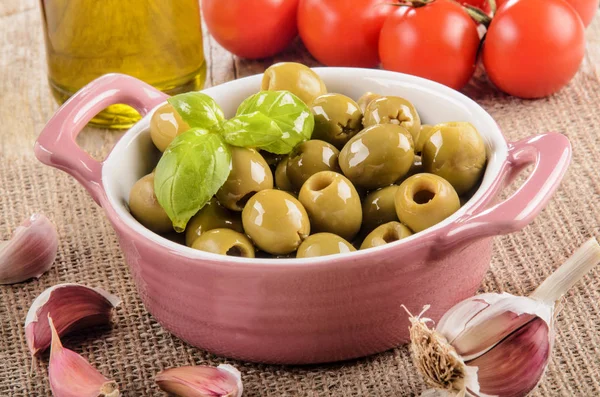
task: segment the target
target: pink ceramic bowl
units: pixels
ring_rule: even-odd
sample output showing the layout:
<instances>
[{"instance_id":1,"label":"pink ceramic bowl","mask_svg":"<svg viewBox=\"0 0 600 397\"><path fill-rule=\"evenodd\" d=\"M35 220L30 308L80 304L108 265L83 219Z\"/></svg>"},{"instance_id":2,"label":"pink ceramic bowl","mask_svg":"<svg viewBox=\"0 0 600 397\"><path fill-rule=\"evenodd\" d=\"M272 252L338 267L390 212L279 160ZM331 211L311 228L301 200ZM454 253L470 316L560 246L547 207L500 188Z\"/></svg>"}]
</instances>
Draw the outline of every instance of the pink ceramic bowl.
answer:
<instances>
[{"instance_id":1,"label":"pink ceramic bowl","mask_svg":"<svg viewBox=\"0 0 600 397\"><path fill-rule=\"evenodd\" d=\"M405 97L415 104L424 122L431 124L454 120L470 121L478 128L487 146L489 161L480 187L471 200L452 216L436 226L397 242L364 251L317 258L299 259L247 259L214 255L179 245L147 230L130 215L127 204L130 189L137 179L150 172L158 156L150 140L149 125L152 110L165 101L166 96L145 83L124 75L105 75L86 86L61 107L42 132L35 146L35 154L43 163L62 169L77 179L104 210L117 233L139 293L149 312L167 329L189 343L219 355L250 361L274 363L317 363L349 359L383 351L408 341L408 320L402 305L417 313L427 304L432 305L427 315L436 320L454 304L476 292L489 266L492 246L491 236L518 231L532 221L550 199L568 166L571 154L569 141L561 134L547 133L516 142L507 143L492 117L473 101L452 89L421 78L379 70L343 68L315 68L330 90L356 98L368 91ZM95 161L76 145L75 138L88 121L103 108L114 103L126 103L137 109L145 117L125 134L104 162ZM256 75L204 90L222 106L226 116L231 116L243 99L259 90L262 76ZM505 183L525 166L534 164L532 173L517 192L498 203L496 199Z\"/></svg>"}]
</instances>

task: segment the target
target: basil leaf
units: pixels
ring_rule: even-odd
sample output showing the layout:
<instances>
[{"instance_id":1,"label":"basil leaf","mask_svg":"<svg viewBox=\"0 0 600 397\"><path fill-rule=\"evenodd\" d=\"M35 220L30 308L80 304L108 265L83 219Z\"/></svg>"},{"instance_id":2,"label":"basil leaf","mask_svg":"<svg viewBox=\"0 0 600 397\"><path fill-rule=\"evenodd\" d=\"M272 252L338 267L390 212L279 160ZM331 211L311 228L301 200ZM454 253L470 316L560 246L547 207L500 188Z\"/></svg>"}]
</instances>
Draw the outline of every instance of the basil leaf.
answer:
<instances>
[{"instance_id":1,"label":"basil leaf","mask_svg":"<svg viewBox=\"0 0 600 397\"><path fill-rule=\"evenodd\" d=\"M175 230L179 232L184 231L189 219L197 213L213 196L225 182L230 172L231 166L231 153L221 135L205 130L194 128L176 137L163 154L156 168L155 175L155 193L159 203L165 210L172 222Z\"/></svg>"},{"instance_id":2,"label":"basil leaf","mask_svg":"<svg viewBox=\"0 0 600 397\"><path fill-rule=\"evenodd\" d=\"M190 92L172 96L167 100L176 110L185 122L192 128L202 128L211 130L218 129L224 120L224 115L218 104L209 96L200 92Z\"/></svg>"},{"instance_id":3,"label":"basil leaf","mask_svg":"<svg viewBox=\"0 0 600 397\"><path fill-rule=\"evenodd\" d=\"M244 100L237 110L236 116L224 123L222 133L227 143L234 146L249 147L254 147L278 154L287 154L300 142L310 139L314 126L314 116L306 104L295 95L287 91L262 91Z\"/></svg>"}]
</instances>

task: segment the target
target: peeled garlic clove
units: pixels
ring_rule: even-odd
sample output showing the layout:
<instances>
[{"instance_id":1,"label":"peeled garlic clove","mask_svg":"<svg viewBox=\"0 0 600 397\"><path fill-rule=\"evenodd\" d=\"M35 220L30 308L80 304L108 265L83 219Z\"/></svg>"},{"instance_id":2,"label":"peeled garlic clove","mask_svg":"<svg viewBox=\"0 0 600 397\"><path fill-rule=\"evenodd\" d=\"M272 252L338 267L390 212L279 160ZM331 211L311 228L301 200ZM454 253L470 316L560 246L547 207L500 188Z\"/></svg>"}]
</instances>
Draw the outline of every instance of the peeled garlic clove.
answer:
<instances>
[{"instance_id":1,"label":"peeled garlic clove","mask_svg":"<svg viewBox=\"0 0 600 397\"><path fill-rule=\"evenodd\" d=\"M120 304L120 299L99 288L93 288L78 284L59 284L47 289L34 300L28 312L25 323L25 328L27 343L32 356L44 351L50 346L52 335L50 327L46 319L48 315L52 315L57 329L58 335L62 336L76 329L81 329L110 322L113 308Z\"/></svg>"},{"instance_id":2,"label":"peeled garlic clove","mask_svg":"<svg viewBox=\"0 0 600 397\"><path fill-rule=\"evenodd\" d=\"M548 324L540 318L536 318L531 321L511 334L495 347L485 354L471 361L465 362L469 366L478 368L478 380L480 387L480 393L492 396L523 396L535 387L541 378L544 372L550 357L553 338L550 334L551 330Z\"/></svg>"},{"instance_id":3,"label":"peeled garlic clove","mask_svg":"<svg viewBox=\"0 0 600 397\"><path fill-rule=\"evenodd\" d=\"M76 353L63 347L56 329L50 316L47 317L51 334L51 349L48 373L51 389L54 397L119 397L120 393L118 389L118 385L113 381L108 379L99 372L93 367L82 357Z\"/></svg>"},{"instance_id":4,"label":"peeled garlic clove","mask_svg":"<svg viewBox=\"0 0 600 397\"><path fill-rule=\"evenodd\" d=\"M58 236L54 225L43 214L34 214L16 228L11 239L0 244L0 284L12 284L21 282L31 278L38 278L51 267L57 255L58 243Z\"/></svg>"},{"instance_id":5,"label":"peeled garlic clove","mask_svg":"<svg viewBox=\"0 0 600 397\"><path fill-rule=\"evenodd\" d=\"M168 369L159 373L155 378L156 383L164 391L180 397L241 397L243 392L243 386L240 373L234 366L223 364L217 367L201 366L188 366Z\"/></svg>"}]
</instances>

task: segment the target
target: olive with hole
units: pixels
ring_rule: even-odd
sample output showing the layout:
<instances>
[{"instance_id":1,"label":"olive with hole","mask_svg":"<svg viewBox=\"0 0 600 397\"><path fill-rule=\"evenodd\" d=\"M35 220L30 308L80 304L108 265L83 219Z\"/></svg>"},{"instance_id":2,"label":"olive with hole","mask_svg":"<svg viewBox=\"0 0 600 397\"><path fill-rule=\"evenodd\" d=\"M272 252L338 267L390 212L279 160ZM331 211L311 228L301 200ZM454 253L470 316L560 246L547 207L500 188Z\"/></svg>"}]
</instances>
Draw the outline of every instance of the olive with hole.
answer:
<instances>
[{"instance_id":1,"label":"olive with hole","mask_svg":"<svg viewBox=\"0 0 600 397\"><path fill-rule=\"evenodd\" d=\"M287 175L287 171L288 157L286 156L278 163L275 172L275 184L278 189L286 191L291 191L295 190L293 186Z\"/></svg>"},{"instance_id":2,"label":"olive with hole","mask_svg":"<svg viewBox=\"0 0 600 397\"><path fill-rule=\"evenodd\" d=\"M348 241L337 235L330 233L317 233L310 236L305 240L302 243L298 249L296 256L298 258L303 258L324 256L352 252L357 250Z\"/></svg>"},{"instance_id":3,"label":"olive with hole","mask_svg":"<svg viewBox=\"0 0 600 397\"><path fill-rule=\"evenodd\" d=\"M297 192L309 177L320 171L339 171L338 159L339 155L339 150L332 145L324 141L315 139L306 141L296 146L289 156L287 164L286 175L294 188Z\"/></svg>"},{"instance_id":4,"label":"olive with hole","mask_svg":"<svg viewBox=\"0 0 600 397\"><path fill-rule=\"evenodd\" d=\"M383 245L400 240L413 234L409 228L397 221L393 221L381 225L376 228L370 233L367 236L363 241L360 247L360 250L375 247Z\"/></svg>"},{"instance_id":5,"label":"olive with hole","mask_svg":"<svg viewBox=\"0 0 600 397\"><path fill-rule=\"evenodd\" d=\"M433 132L433 130L434 126L425 124L426 125L421 125L420 131L414 143L415 143L415 152L416 154L420 154L422 152L424 144L429 138Z\"/></svg>"},{"instance_id":6,"label":"olive with hole","mask_svg":"<svg viewBox=\"0 0 600 397\"><path fill-rule=\"evenodd\" d=\"M398 220L395 207L395 196L398 186L396 185L392 185L372 192L367 195L363 201L362 206L363 217L362 226L363 233L368 233L380 225L393 221L397 221Z\"/></svg>"},{"instance_id":7,"label":"olive with hole","mask_svg":"<svg viewBox=\"0 0 600 397\"><path fill-rule=\"evenodd\" d=\"M156 147L163 153L176 136L190 129L190 127L181 117L171 104L166 103L155 110L150 121L150 132L151 138Z\"/></svg>"},{"instance_id":8,"label":"olive with hole","mask_svg":"<svg viewBox=\"0 0 600 397\"><path fill-rule=\"evenodd\" d=\"M209 230L227 228L239 232L243 232L241 220L239 213L228 210L218 203L217 198L212 198L195 216L191 218L186 227L185 236L186 245L191 246L198 237Z\"/></svg>"},{"instance_id":9,"label":"olive with hole","mask_svg":"<svg viewBox=\"0 0 600 397\"><path fill-rule=\"evenodd\" d=\"M165 211L159 203L155 194L154 185L154 174L148 174L140 179L135 183L130 191L129 200L129 206L131 213L142 225L156 233L165 233L173 231L173 227L172 222Z\"/></svg>"},{"instance_id":10,"label":"olive with hole","mask_svg":"<svg viewBox=\"0 0 600 397\"><path fill-rule=\"evenodd\" d=\"M257 192L263 190L273 188L273 175L271 170L265 160L256 150L231 146L231 171L226 181L221 188L217 191L216 196L220 204L229 209L236 211L242 211L246 202Z\"/></svg>"},{"instance_id":11,"label":"olive with hole","mask_svg":"<svg viewBox=\"0 0 600 397\"><path fill-rule=\"evenodd\" d=\"M486 148L482 138L474 126L467 122L450 122L440 124L434 127L429 137L423 146L422 157L423 168L426 172L438 175L450 182L459 195L466 193L476 185L482 176L485 168L486 160Z\"/></svg>"},{"instance_id":12,"label":"olive with hole","mask_svg":"<svg viewBox=\"0 0 600 397\"><path fill-rule=\"evenodd\" d=\"M340 94L326 94L318 97L313 100L311 107L315 122L312 138L325 141L335 146L336 148L341 149L348 140L362 130L362 112L356 102L347 96Z\"/></svg>"},{"instance_id":13,"label":"olive with hole","mask_svg":"<svg viewBox=\"0 0 600 397\"><path fill-rule=\"evenodd\" d=\"M425 173L421 173L412 176L405 180L399 187L396 193L395 200L395 206L398 219L415 233L426 229L442 221L457 211L460 207L460 201L457 193L450 183L443 178L433 174Z\"/></svg>"},{"instance_id":14,"label":"olive with hole","mask_svg":"<svg viewBox=\"0 0 600 397\"><path fill-rule=\"evenodd\" d=\"M195 240L191 247L199 250L223 255L250 258L255 258L255 249L248 237L241 233L230 229L221 228L219 229L213 229L204 233Z\"/></svg>"},{"instance_id":15,"label":"olive with hole","mask_svg":"<svg viewBox=\"0 0 600 397\"><path fill-rule=\"evenodd\" d=\"M381 95L375 93L369 92L367 92L361 96L358 100L357 103L363 115L367 107L372 101L381 97Z\"/></svg>"},{"instance_id":16,"label":"olive with hole","mask_svg":"<svg viewBox=\"0 0 600 397\"><path fill-rule=\"evenodd\" d=\"M297 250L302 241L310 234L311 227L307 213L304 207L298 200L288 193L280 190L268 189L259 192L250 198L242 212L242 222L244 230L258 248L275 255L287 254Z\"/></svg>"},{"instance_id":17,"label":"olive with hole","mask_svg":"<svg viewBox=\"0 0 600 397\"><path fill-rule=\"evenodd\" d=\"M335 234L347 240L351 240L359 231L362 221L362 209L359 195L351 182L341 174L331 171L322 171L311 176L301 188L298 199L307 211L313 232L327 232Z\"/></svg>"},{"instance_id":18,"label":"olive with hole","mask_svg":"<svg viewBox=\"0 0 600 397\"><path fill-rule=\"evenodd\" d=\"M415 156L414 154L412 137L404 127L392 124L377 124L365 129L351 139L343 148L339 156L339 165L344 174L354 185L368 189L374 189L390 185L405 175L411 167Z\"/></svg>"},{"instance_id":19,"label":"olive with hole","mask_svg":"<svg viewBox=\"0 0 600 397\"><path fill-rule=\"evenodd\" d=\"M415 141L420 131L421 122L418 114L413 104L407 100L403 98L395 96L382 96L371 101L365 110L364 114L363 123L364 127L367 127L378 124L386 124L388 123L400 125L407 129Z\"/></svg>"},{"instance_id":20,"label":"olive with hole","mask_svg":"<svg viewBox=\"0 0 600 397\"><path fill-rule=\"evenodd\" d=\"M260 90L278 91L283 90L289 91L297 96L308 105L312 104L313 99L328 92L327 89L321 78L310 68L302 64L291 62L285 62L272 65L264 72Z\"/></svg>"}]
</instances>

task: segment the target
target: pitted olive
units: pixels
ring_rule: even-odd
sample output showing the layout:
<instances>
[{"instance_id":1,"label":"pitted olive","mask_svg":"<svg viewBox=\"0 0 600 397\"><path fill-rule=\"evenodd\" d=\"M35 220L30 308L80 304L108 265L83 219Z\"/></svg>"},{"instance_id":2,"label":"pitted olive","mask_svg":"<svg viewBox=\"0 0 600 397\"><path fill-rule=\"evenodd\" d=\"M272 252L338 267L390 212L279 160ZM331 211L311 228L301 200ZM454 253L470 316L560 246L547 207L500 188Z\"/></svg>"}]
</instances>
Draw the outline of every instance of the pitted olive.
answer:
<instances>
[{"instance_id":1,"label":"pitted olive","mask_svg":"<svg viewBox=\"0 0 600 397\"><path fill-rule=\"evenodd\" d=\"M414 175L405 180L399 187L396 193L395 200L395 206L398 219L416 233L428 228L442 221L457 211L460 207L460 203L458 195L450 183L443 178L433 174L423 173Z\"/></svg>"},{"instance_id":2,"label":"pitted olive","mask_svg":"<svg viewBox=\"0 0 600 397\"><path fill-rule=\"evenodd\" d=\"M384 96L371 101L365 110L364 114L363 123L364 127L368 127L377 124L385 124L389 123L401 125L408 130L415 142L420 131L421 122L418 114L413 104L407 100L403 98L395 96Z\"/></svg>"},{"instance_id":3,"label":"pitted olive","mask_svg":"<svg viewBox=\"0 0 600 397\"><path fill-rule=\"evenodd\" d=\"M392 124L377 124L365 129L351 139L344 147L340 153L339 164L345 176L357 186L369 189L374 189L390 185L406 174L412 166L414 157L413 143L411 136L404 127Z\"/></svg>"},{"instance_id":4,"label":"pitted olive","mask_svg":"<svg viewBox=\"0 0 600 397\"><path fill-rule=\"evenodd\" d=\"M268 189L259 192L250 198L242 212L242 222L245 231L259 249L276 255L291 253L297 249L301 243L310 233L310 224L307 212L302 204L295 198L288 193L280 190Z\"/></svg>"},{"instance_id":5,"label":"pitted olive","mask_svg":"<svg viewBox=\"0 0 600 397\"><path fill-rule=\"evenodd\" d=\"M262 90L276 91L285 90L292 92L308 105L312 103L313 99L328 92L326 86L319 76L314 71L302 64L291 62L284 62L275 64L269 67L264 73L261 86Z\"/></svg>"},{"instance_id":6,"label":"pitted olive","mask_svg":"<svg viewBox=\"0 0 600 397\"><path fill-rule=\"evenodd\" d=\"M231 146L231 160L232 168L226 181L216 194L219 203L230 210L241 211L250 197L259 191L273 188L273 175L268 165L264 159L256 150Z\"/></svg>"},{"instance_id":7,"label":"pitted olive","mask_svg":"<svg viewBox=\"0 0 600 397\"><path fill-rule=\"evenodd\" d=\"M191 247L200 250L223 255L250 258L255 258L255 250L251 241L242 233L229 229L222 228L220 229L213 229L204 233L195 240Z\"/></svg>"},{"instance_id":8,"label":"pitted olive","mask_svg":"<svg viewBox=\"0 0 600 397\"><path fill-rule=\"evenodd\" d=\"M483 140L473 125L467 122L453 122L440 124L434 127L428 139L423 146L422 159L424 171L440 176L450 182L459 195L466 193L476 185L482 176L486 165L486 149Z\"/></svg>"},{"instance_id":9,"label":"pitted olive","mask_svg":"<svg viewBox=\"0 0 600 397\"><path fill-rule=\"evenodd\" d=\"M299 199L308 213L313 231L334 233L350 241L356 235L360 228L362 220L362 210L359 195L351 182L341 174L330 171L322 171L311 176L302 187L299 194Z\"/></svg>"},{"instance_id":10,"label":"pitted olive","mask_svg":"<svg viewBox=\"0 0 600 397\"><path fill-rule=\"evenodd\" d=\"M154 174L148 174L137 181L133 186L130 192L129 201L129 207L132 214L139 222L147 228L157 233L165 233L173 231L173 226L171 221L164 209L160 205L156 197L154 187Z\"/></svg>"},{"instance_id":11,"label":"pitted olive","mask_svg":"<svg viewBox=\"0 0 600 397\"><path fill-rule=\"evenodd\" d=\"M363 233L368 233L380 225L393 221L398 221L395 208L395 196L398 186L396 185L392 185L372 192L367 195L362 204L363 218L362 227Z\"/></svg>"},{"instance_id":12,"label":"pitted olive","mask_svg":"<svg viewBox=\"0 0 600 397\"><path fill-rule=\"evenodd\" d=\"M408 227L396 221L392 221L379 226L367 235L360 247L360 250L379 246L400 240L413 234Z\"/></svg>"},{"instance_id":13,"label":"pitted olive","mask_svg":"<svg viewBox=\"0 0 600 397\"><path fill-rule=\"evenodd\" d=\"M166 103L155 110L150 121L150 132L151 138L156 147L163 153L176 136L190 129L190 126L184 121L176 110L170 104Z\"/></svg>"},{"instance_id":14,"label":"pitted olive","mask_svg":"<svg viewBox=\"0 0 600 397\"><path fill-rule=\"evenodd\" d=\"M340 94L325 94L314 99L311 106L311 109L314 115L315 123L312 139L320 139L333 145L340 150L348 140L362 129L362 113L357 103L347 96Z\"/></svg>"},{"instance_id":15,"label":"pitted olive","mask_svg":"<svg viewBox=\"0 0 600 397\"><path fill-rule=\"evenodd\" d=\"M381 95L370 92L367 92L361 96L358 100L357 103L363 115L368 105L374 100L381 97Z\"/></svg>"},{"instance_id":16,"label":"pitted olive","mask_svg":"<svg viewBox=\"0 0 600 397\"><path fill-rule=\"evenodd\" d=\"M243 232L240 214L229 210L220 205L217 200L213 197L188 223L185 234L185 238L186 245L191 246L196 239L201 235L206 232L213 229L227 228L239 232Z\"/></svg>"},{"instance_id":17,"label":"pitted olive","mask_svg":"<svg viewBox=\"0 0 600 397\"><path fill-rule=\"evenodd\" d=\"M298 249L296 256L298 258L302 258L324 256L355 251L356 250L349 242L337 235L330 233L318 233L310 236L305 240L302 243Z\"/></svg>"},{"instance_id":18,"label":"pitted olive","mask_svg":"<svg viewBox=\"0 0 600 397\"><path fill-rule=\"evenodd\" d=\"M291 192L295 190L287 175L287 171L288 157L286 156L278 163L275 172L275 184L278 189Z\"/></svg>"},{"instance_id":19,"label":"pitted olive","mask_svg":"<svg viewBox=\"0 0 600 397\"><path fill-rule=\"evenodd\" d=\"M323 171L339 171L338 161L339 151L332 145L326 142L319 140L308 140L298 145L289 155L287 164L286 175L294 188L297 192L309 177L318 172Z\"/></svg>"}]
</instances>

